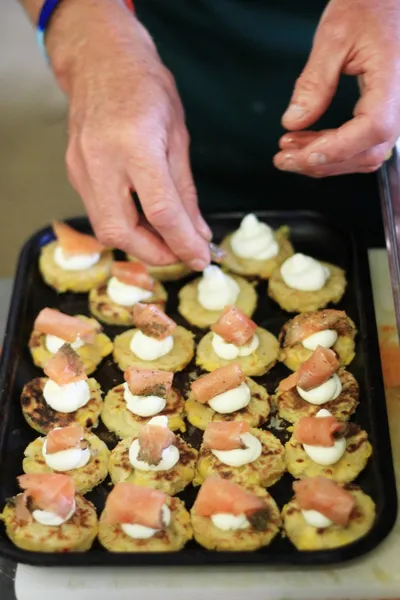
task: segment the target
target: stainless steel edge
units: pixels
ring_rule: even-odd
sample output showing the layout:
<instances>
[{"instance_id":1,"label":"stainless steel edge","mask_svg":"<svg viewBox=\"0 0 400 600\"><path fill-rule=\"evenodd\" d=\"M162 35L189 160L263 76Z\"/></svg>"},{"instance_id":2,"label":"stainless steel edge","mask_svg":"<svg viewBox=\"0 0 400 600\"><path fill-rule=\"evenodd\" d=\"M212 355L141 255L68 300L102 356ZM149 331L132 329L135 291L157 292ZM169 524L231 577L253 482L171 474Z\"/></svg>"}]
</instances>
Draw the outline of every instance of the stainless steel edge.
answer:
<instances>
[{"instance_id":1,"label":"stainless steel edge","mask_svg":"<svg viewBox=\"0 0 400 600\"><path fill-rule=\"evenodd\" d=\"M379 189L380 193L385 234L389 265L394 301L397 328L400 336L400 139L393 150L390 157L386 161L380 170L378 175Z\"/></svg>"}]
</instances>

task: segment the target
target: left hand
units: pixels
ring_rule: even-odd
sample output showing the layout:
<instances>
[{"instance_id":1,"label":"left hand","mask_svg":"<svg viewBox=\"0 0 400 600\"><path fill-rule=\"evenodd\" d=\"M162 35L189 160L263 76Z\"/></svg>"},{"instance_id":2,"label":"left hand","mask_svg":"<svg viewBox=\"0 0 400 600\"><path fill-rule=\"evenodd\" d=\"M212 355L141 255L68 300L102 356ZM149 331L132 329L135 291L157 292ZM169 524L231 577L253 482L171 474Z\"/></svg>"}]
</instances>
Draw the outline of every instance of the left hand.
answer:
<instances>
[{"instance_id":1,"label":"left hand","mask_svg":"<svg viewBox=\"0 0 400 600\"><path fill-rule=\"evenodd\" d=\"M283 136L279 143L281 151L274 156L274 165L282 170L297 172L314 177L321 177L358 172L365 173L377 170L387 157L400 134L400 0L330 0L322 16L316 32L310 57L296 84L289 106L282 119L283 126L291 132ZM361 96L354 109L352 119L335 130L311 131L304 129L313 125L326 111L336 91L341 73L361 77Z\"/></svg>"}]
</instances>

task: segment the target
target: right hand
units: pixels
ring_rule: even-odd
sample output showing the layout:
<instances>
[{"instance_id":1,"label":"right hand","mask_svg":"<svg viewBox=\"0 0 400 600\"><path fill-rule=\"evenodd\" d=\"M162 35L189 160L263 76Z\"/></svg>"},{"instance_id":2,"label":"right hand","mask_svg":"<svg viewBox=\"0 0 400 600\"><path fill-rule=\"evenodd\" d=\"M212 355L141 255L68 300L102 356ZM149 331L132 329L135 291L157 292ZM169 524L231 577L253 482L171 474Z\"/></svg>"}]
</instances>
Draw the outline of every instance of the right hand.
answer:
<instances>
[{"instance_id":1,"label":"right hand","mask_svg":"<svg viewBox=\"0 0 400 600\"><path fill-rule=\"evenodd\" d=\"M189 138L184 119L184 113L172 75L161 62L150 36L119 0L69 0L60 5L48 32L47 46L56 77L69 99L69 136L66 160L70 181L82 198L97 237L106 246L119 248L151 264L166 264L182 260L196 270L203 270L210 260L208 243L212 235L200 213L189 161ZM131 196L131 189L137 192L146 218L139 217Z\"/></svg>"}]
</instances>

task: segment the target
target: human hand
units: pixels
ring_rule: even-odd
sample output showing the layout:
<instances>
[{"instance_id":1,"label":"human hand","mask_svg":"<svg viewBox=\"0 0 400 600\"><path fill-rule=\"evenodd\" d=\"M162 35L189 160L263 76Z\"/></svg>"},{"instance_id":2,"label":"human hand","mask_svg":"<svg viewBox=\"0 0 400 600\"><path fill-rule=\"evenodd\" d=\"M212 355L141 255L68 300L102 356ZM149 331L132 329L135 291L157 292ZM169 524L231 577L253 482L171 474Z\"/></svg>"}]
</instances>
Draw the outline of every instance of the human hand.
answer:
<instances>
[{"instance_id":1,"label":"human hand","mask_svg":"<svg viewBox=\"0 0 400 600\"><path fill-rule=\"evenodd\" d=\"M291 132L283 135L279 143L281 151L274 156L274 164L280 169L318 177L356 172L366 173L377 170L389 154L400 133L400 4L398 0L331 0L324 11L315 35L313 46L308 62L296 83L290 105L282 119L283 126ZM305 128L312 126L326 111L336 91L340 73L361 77L361 96L354 109L354 118L335 130L316 131L305 131Z\"/></svg>"},{"instance_id":2,"label":"human hand","mask_svg":"<svg viewBox=\"0 0 400 600\"><path fill-rule=\"evenodd\" d=\"M49 29L47 45L56 77L69 98L69 135L66 159L70 181L82 198L98 239L107 246L119 248L151 264L165 264L182 260L196 270L202 270L210 260L208 244L211 234L199 211L196 192L189 163L189 138L185 124L183 110L172 75L162 64L149 34L119 0L70 0L61 4ZM131 189L138 193L145 218L139 216L132 200Z\"/></svg>"}]
</instances>

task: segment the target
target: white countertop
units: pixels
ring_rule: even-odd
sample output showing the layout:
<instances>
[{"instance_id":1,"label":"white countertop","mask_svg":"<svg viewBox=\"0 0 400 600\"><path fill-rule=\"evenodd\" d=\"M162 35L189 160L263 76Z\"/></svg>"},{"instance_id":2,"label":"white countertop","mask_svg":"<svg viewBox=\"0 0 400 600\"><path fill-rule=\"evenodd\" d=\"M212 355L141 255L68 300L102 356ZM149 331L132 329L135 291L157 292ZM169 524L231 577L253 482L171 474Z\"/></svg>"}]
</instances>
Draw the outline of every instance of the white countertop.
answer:
<instances>
[{"instance_id":1,"label":"white countertop","mask_svg":"<svg viewBox=\"0 0 400 600\"><path fill-rule=\"evenodd\" d=\"M177 568L63 569L40 569L22 565L17 567L16 584L17 600L98 600L107 599L129 600L143 598L147 600L245 600L334 600L367 600L400 599L400 519L390 535L376 550L359 560L333 568L296 569L264 567ZM392 350L400 352L398 348L389 275L385 250L372 250L370 256L371 268L378 325L391 346L384 357L393 356ZM397 479L400 483L400 377L387 367L385 371L385 380ZM398 490L400 498L400 484Z\"/></svg>"}]
</instances>

